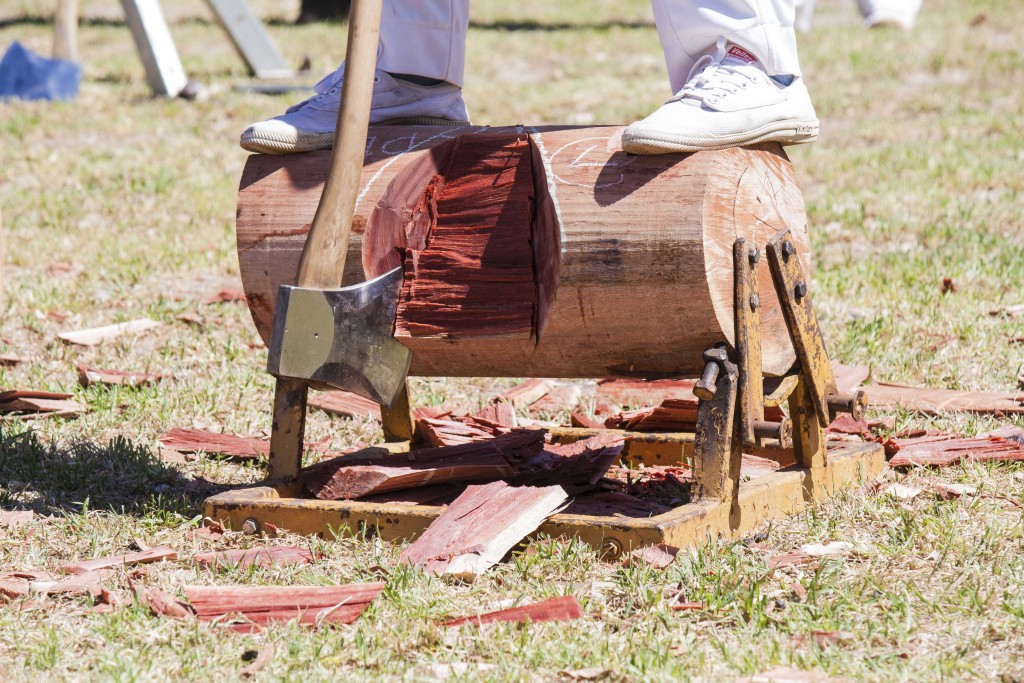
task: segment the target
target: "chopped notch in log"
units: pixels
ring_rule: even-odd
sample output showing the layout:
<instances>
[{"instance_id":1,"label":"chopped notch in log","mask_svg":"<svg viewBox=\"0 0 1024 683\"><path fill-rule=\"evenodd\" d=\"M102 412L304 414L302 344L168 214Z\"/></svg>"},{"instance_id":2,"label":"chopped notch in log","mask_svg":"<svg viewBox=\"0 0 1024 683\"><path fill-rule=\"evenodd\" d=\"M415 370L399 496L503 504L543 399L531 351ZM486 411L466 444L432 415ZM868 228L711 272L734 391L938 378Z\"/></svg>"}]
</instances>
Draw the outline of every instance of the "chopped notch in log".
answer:
<instances>
[{"instance_id":1,"label":"chopped notch in log","mask_svg":"<svg viewBox=\"0 0 1024 683\"><path fill-rule=\"evenodd\" d=\"M396 177L369 220L363 264L370 278L403 264L404 280L396 318L396 336L458 338L477 336L513 336L536 337L551 302L539 302L538 284L555 280L547 270L557 270L558 253L557 234L547 214L538 214L537 205L537 168L531 138L524 133L463 135L431 151L430 158L414 164Z\"/></svg>"}]
</instances>

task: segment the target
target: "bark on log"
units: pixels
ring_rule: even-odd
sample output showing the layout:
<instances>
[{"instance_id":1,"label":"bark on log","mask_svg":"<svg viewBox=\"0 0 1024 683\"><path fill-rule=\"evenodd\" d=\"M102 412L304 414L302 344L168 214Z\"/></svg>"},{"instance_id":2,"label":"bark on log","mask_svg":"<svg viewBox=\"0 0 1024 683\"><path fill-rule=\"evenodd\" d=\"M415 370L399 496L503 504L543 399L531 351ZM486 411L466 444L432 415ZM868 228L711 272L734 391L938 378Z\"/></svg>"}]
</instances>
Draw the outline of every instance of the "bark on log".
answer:
<instances>
[{"instance_id":1,"label":"bark on log","mask_svg":"<svg viewBox=\"0 0 1024 683\"><path fill-rule=\"evenodd\" d=\"M705 348L733 337L732 242L741 235L761 247L781 227L793 227L807 269L810 259L803 200L791 165L780 146L772 144L685 155L630 156L619 149L620 128L476 128L380 127L370 132L345 281L353 284L404 261L406 277L396 337L413 350L411 374L430 376L630 377L697 377ZM242 177L237 214L238 255L246 297L261 336L268 338L278 285L294 282L296 266L323 184L330 152L249 158ZM790 369L794 355L766 265L762 262L760 287L764 369L773 376Z\"/></svg>"}]
</instances>

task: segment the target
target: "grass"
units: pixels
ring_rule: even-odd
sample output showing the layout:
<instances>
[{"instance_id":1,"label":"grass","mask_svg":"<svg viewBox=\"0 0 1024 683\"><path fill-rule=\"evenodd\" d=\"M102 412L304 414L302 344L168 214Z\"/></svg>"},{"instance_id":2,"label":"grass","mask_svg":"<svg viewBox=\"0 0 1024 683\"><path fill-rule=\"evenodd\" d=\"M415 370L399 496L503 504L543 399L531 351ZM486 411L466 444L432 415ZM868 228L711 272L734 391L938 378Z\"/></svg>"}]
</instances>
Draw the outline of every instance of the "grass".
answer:
<instances>
[{"instance_id":1,"label":"grass","mask_svg":"<svg viewBox=\"0 0 1024 683\"><path fill-rule=\"evenodd\" d=\"M472 585L452 584L394 565L399 549L372 539L318 540L287 536L267 542L314 544L325 559L309 567L200 571L185 562L151 566L142 582L176 593L186 583L328 583L389 578L386 592L354 626L316 632L281 626L251 637L153 617L130 601L109 613L94 612L86 599L66 599L32 612L0 607L0 680L234 680L244 665L243 653L274 642L275 657L259 677L268 680L426 680L439 664L466 664L459 680L553 680L585 667L606 668L605 680L728 680L782 664L860 681L1024 680L1024 527L1019 509L996 498L898 500L850 491L819 507L759 531L756 541L781 552L811 541L850 540L859 552L809 569L769 570L753 539L715 542L685 553L665 572L605 564L588 547L567 540L535 544ZM0 105L0 200L7 246L1 349L31 356L31 363L0 369L0 386L72 390L91 410L80 419L7 423L0 432L0 509L35 509L45 520L0 535L0 567L50 570L75 559L126 551L136 540L175 546L180 553L256 543L237 533L218 541L188 538L205 496L228 485L259 480L262 468L205 459L183 464L161 460L153 437L170 427L195 425L248 434L269 428L271 386L248 314L240 305L199 306L202 295L237 283L233 230L235 192L244 157L234 141L245 124L277 113L294 99L233 91L245 77L243 66L201 2L164 3L187 71L212 87L207 102L151 100L117 2L84 0L80 41L86 76L78 101L63 104L10 102ZM1014 389L1024 366L1021 318L988 315L997 306L1024 303L1024 138L1024 62L1017 39L1024 8L1015 3L929 1L913 34L862 30L852 2L820 0L814 33L800 38L802 64L823 125L819 143L790 150L807 200L816 257L815 301L833 357L871 364L877 378L967 389ZM466 94L475 123L621 123L643 116L668 95L659 46L646 2L555 2L474 3ZM442 630L435 619L569 592L581 598L588 617L566 625ZM254 2L289 63L311 56L314 79L340 61L345 40L337 25L290 26L297 3ZM49 4L14 0L0 9L0 46L17 39L44 54L50 50ZM908 474L908 484L932 475L1018 500L1024 499L1024 468L1007 464ZM142 316L166 323L148 335L86 350L63 346L57 332ZM512 380L416 380L416 402L472 407ZM74 383L76 362L174 375L157 389L80 388ZM375 424L311 416L310 432L338 448L378 437ZM935 419L900 413L897 424L982 432L998 421L959 415ZM824 649L802 637L814 629L849 631L849 641ZM672 613L666 594L704 602L700 612ZM201 327L175 319L182 312L198 313ZM956 293L940 294L945 276L957 284ZM795 597L794 581L806 588L806 600Z\"/></svg>"}]
</instances>

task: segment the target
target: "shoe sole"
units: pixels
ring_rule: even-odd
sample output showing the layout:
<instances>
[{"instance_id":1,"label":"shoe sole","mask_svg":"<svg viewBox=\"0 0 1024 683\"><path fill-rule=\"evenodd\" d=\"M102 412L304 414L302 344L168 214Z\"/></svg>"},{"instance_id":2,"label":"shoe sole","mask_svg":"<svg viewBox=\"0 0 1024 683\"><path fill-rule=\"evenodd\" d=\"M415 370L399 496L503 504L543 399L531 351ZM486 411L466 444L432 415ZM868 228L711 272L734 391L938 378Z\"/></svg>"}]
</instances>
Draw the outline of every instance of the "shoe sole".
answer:
<instances>
[{"instance_id":1,"label":"shoe sole","mask_svg":"<svg viewBox=\"0 0 1024 683\"><path fill-rule=\"evenodd\" d=\"M240 145L244 150L256 153L278 155L332 149L335 136L334 132L317 134L311 133L300 133L293 136L272 134L246 130L241 136ZM469 121L459 121L430 117L407 117L386 120L373 125L382 126L413 125L427 126L460 127L470 125Z\"/></svg>"},{"instance_id":2,"label":"shoe sole","mask_svg":"<svg viewBox=\"0 0 1024 683\"><path fill-rule=\"evenodd\" d=\"M815 119L791 120L772 123L755 130L736 135L718 138L692 137L659 133L651 130L625 131L622 137L622 148L624 152L641 155L717 150L766 142L776 142L787 145L809 143L817 139L819 131L819 120Z\"/></svg>"}]
</instances>

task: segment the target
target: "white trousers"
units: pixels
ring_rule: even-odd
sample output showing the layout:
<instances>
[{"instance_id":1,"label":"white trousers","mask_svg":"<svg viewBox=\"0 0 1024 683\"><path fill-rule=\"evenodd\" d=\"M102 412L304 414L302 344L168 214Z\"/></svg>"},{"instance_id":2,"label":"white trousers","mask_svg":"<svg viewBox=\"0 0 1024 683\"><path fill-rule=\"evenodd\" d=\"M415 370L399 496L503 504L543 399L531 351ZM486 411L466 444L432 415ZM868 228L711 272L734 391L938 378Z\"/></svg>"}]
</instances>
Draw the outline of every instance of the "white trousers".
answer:
<instances>
[{"instance_id":1,"label":"white trousers","mask_svg":"<svg viewBox=\"0 0 1024 683\"><path fill-rule=\"evenodd\" d=\"M655 21L664 53L673 93L684 85L695 62L702 56L713 52L719 37L744 48L756 56L770 75L800 75L794 26L796 0L652 0ZM384 0L380 42L379 67L388 72L413 74L447 81L462 86L464 78L465 39L469 21L469 0Z\"/></svg>"}]
</instances>

